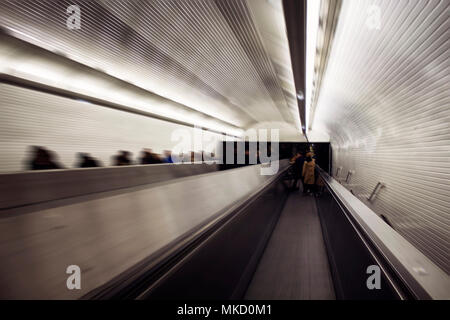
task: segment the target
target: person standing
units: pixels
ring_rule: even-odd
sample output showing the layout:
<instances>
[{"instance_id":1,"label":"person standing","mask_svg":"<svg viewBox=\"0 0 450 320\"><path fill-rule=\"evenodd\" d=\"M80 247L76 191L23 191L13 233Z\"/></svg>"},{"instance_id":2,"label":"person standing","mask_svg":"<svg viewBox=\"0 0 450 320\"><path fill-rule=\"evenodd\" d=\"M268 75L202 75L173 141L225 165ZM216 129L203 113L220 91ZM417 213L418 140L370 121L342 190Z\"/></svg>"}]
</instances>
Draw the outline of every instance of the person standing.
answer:
<instances>
[{"instance_id":1,"label":"person standing","mask_svg":"<svg viewBox=\"0 0 450 320\"><path fill-rule=\"evenodd\" d=\"M59 169L63 169L62 165L58 164L58 162L54 159L56 158L55 154L51 151L46 149L47 148L36 146L32 146L32 152L33 156L29 164L29 170L42 170Z\"/></svg>"},{"instance_id":2,"label":"person standing","mask_svg":"<svg viewBox=\"0 0 450 320\"><path fill-rule=\"evenodd\" d=\"M315 175L315 160L311 158L311 153L307 153L304 164L303 165L302 175L303 179L303 193L314 193Z\"/></svg>"},{"instance_id":3,"label":"person standing","mask_svg":"<svg viewBox=\"0 0 450 320\"><path fill-rule=\"evenodd\" d=\"M294 179L293 183L291 187L292 190L298 190L299 188L297 185L299 180L303 182L302 179L302 172L303 166L305 159L302 153L298 152L294 158L293 159L293 169Z\"/></svg>"},{"instance_id":4,"label":"person standing","mask_svg":"<svg viewBox=\"0 0 450 320\"><path fill-rule=\"evenodd\" d=\"M132 164L131 157L131 152L122 150L118 152L120 153L114 157L114 165L119 166L131 165Z\"/></svg>"},{"instance_id":5,"label":"person standing","mask_svg":"<svg viewBox=\"0 0 450 320\"><path fill-rule=\"evenodd\" d=\"M78 158L79 156L80 161L78 165L79 168L83 168L100 167L100 166L97 160L90 156L90 154L86 153L78 153Z\"/></svg>"}]
</instances>

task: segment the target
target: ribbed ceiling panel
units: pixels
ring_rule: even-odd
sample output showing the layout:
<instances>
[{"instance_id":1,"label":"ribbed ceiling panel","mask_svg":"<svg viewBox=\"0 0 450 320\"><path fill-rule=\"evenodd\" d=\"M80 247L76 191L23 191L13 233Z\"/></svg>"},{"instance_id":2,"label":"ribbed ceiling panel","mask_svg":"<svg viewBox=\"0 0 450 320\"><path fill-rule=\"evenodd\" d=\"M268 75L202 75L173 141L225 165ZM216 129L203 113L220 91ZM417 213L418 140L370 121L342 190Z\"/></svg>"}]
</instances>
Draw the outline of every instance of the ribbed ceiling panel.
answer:
<instances>
[{"instance_id":1,"label":"ribbed ceiling panel","mask_svg":"<svg viewBox=\"0 0 450 320\"><path fill-rule=\"evenodd\" d=\"M25 40L64 55L78 62L104 71L116 77L207 114L243 128L265 121L285 121L296 127L298 121L295 117L296 100L285 100L288 95L284 91L274 67L272 59L264 46L245 0L216 1L198 0L156 1L95 1L83 0L76 3L81 9L81 30L69 30L66 26L67 15L66 10L72 1L11 1L2 1L0 16L2 26L15 30Z\"/></svg>"},{"instance_id":2,"label":"ribbed ceiling panel","mask_svg":"<svg viewBox=\"0 0 450 320\"><path fill-rule=\"evenodd\" d=\"M385 215L393 226L397 230L449 274L450 270L450 112L449 22L448 17L450 1L379 1L357 1L345 0L343 4L327 68L320 92L313 129L325 130L329 133L333 149L334 174L338 167L342 167L340 178L345 179L349 170L355 170L347 187L362 199L367 199L378 182L382 182L385 186L371 205L377 213ZM380 29L370 28L376 16L369 17L379 9L380 16Z\"/></svg>"}]
</instances>

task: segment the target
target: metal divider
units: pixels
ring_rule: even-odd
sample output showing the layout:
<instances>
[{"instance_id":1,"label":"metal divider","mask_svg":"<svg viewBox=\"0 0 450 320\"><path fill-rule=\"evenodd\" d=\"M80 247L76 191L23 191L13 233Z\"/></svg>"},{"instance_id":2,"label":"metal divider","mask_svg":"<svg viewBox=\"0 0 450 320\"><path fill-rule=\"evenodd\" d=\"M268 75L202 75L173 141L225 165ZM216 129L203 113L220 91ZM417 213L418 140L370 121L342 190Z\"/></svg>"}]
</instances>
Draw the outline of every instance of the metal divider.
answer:
<instances>
[{"instance_id":1,"label":"metal divider","mask_svg":"<svg viewBox=\"0 0 450 320\"><path fill-rule=\"evenodd\" d=\"M385 300L398 299L448 299L450 295L450 285L448 276L419 251L393 229L389 225L386 221L379 217L352 194L319 167L318 173L324 181L326 187L325 191L316 201L322 226L337 299L381 299ZM380 276L379 285L374 287L376 276Z\"/></svg>"}]
</instances>

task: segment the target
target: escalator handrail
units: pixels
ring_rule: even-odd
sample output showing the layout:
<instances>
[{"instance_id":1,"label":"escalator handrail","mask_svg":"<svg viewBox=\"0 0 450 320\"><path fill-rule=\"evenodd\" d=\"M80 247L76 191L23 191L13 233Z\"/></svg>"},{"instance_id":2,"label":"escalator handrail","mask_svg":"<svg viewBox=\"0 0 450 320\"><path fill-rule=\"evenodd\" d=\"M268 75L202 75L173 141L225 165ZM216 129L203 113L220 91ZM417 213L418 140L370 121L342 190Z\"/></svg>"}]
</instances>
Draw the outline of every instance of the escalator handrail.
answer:
<instances>
[{"instance_id":1,"label":"escalator handrail","mask_svg":"<svg viewBox=\"0 0 450 320\"><path fill-rule=\"evenodd\" d=\"M369 242L371 246L389 269L395 273L395 281L402 281L401 286L407 289L412 296L417 299L450 299L450 279L448 275L408 241L390 226L372 210L336 180L330 176L322 168L317 168L317 172L321 177L333 197L346 212L351 219L353 223Z\"/></svg>"}]
</instances>

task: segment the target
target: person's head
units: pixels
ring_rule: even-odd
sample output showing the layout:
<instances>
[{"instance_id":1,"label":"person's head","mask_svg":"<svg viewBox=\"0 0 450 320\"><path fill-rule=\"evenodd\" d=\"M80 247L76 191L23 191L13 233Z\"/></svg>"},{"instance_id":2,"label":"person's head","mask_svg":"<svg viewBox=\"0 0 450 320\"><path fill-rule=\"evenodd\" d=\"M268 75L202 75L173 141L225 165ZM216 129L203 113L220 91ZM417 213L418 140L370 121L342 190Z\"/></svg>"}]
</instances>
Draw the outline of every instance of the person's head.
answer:
<instances>
[{"instance_id":1,"label":"person's head","mask_svg":"<svg viewBox=\"0 0 450 320\"><path fill-rule=\"evenodd\" d=\"M44 148L40 146L31 146L31 153L36 157L40 157L45 156L46 152L45 148Z\"/></svg>"},{"instance_id":2,"label":"person's head","mask_svg":"<svg viewBox=\"0 0 450 320\"><path fill-rule=\"evenodd\" d=\"M89 157L90 156L86 153L79 152L78 155L79 159L84 160L88 159Z\"/></svg>"},{"instance_id":3,"label":"person's head","mask_svg":"<svg viewBox=\"0 0 450 320\"><path fill-rule=\"evenodd\" d=\"M306 159L307 162L311 162L312 160L311 156L307 156Z\"/></svg>"},{"instance_id":4,"label":"person's head","mask_svg":"<svg viewBox=\"0 0 450 320\"><path fill-rule=\"evenodd\" d=\"M34 155L38 155L42 148L38 146L31 146L30 149L30 153Z\"/></svg>"}]
</instances>

